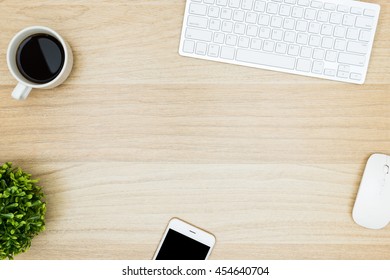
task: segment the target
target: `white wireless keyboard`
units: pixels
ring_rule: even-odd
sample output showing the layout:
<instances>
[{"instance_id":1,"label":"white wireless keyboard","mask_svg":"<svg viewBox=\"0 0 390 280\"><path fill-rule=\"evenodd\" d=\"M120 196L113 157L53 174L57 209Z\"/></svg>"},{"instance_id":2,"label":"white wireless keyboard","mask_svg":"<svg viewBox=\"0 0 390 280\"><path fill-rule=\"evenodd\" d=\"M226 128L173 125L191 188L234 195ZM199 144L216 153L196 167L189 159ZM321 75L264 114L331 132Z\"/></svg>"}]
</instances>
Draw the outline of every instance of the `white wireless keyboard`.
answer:
<instances>
[{"instance_id":1,"label":"white wireless keyboard","mask_svg":"<svg viewBox=\"0 0 390 280\"><path fill-rule=\"evenodd\" d=\"M377 25L380 11L380 5L348 0L328 0L324 1L310 0L187 0L180 45L179 53L184 56L278 71L351 83L363 84L365 80Z\"/></svg>"}]
</instances>

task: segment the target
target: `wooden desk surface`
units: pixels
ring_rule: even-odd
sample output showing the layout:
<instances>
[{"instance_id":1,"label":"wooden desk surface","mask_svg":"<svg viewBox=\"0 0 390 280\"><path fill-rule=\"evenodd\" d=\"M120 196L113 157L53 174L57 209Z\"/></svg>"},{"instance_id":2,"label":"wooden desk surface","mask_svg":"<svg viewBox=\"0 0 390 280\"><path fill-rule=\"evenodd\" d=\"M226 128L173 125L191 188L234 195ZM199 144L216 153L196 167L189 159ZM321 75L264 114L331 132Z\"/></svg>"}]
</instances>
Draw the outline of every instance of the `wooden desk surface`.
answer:
<instances>
[{"instance_id":1,"label":"wooden desk surface","mask_svg":"<svg viewBox=\"0 0 390 280\"><path fill-rule=\"evenodd\" d=\"M32 248L16 259L151 259L169 218L177 216L207 229L217 236L217 244L210 259L390 259L390 227L377 231L363 229L353 222L351 212L366 160L374 152L390 153L390 2L383 0L372 0L383 6L366 84L361 86L186 58L177 55L185 0L106 1L88 0L68 1L44 1L0 0L0 162L11 161L40 178L48 199L47 230L34 239ZM27 101L21 102L12 100L10 94L15 84L6 66L5 53L9 41L18 30L31 25L46 25L60 32L72 46L75 57L74 71L64 85L52 90L34 90Z\"/></svg>"}]
</instances>

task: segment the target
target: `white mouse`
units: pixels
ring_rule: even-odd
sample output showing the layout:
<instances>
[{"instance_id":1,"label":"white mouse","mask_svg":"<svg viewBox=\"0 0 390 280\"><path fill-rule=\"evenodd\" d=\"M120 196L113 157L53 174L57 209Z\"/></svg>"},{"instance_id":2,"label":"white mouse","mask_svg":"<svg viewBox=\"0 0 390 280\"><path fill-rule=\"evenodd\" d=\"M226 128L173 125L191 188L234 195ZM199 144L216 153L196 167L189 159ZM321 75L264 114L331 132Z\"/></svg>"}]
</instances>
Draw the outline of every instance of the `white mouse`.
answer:
<instances>
[{"instance_id":1,"label":"white mouse","mask_svg":"<svg viewBox=\"0 0 390 280\"><path fill-rule=\"evenodd\" d=\"M364 227L371 229L380 229L385 227L390 221L390 156L382 154L372 154L368 160L363 176L353 210L353 218L356 223Z\"/></svg>"}]
</instances>

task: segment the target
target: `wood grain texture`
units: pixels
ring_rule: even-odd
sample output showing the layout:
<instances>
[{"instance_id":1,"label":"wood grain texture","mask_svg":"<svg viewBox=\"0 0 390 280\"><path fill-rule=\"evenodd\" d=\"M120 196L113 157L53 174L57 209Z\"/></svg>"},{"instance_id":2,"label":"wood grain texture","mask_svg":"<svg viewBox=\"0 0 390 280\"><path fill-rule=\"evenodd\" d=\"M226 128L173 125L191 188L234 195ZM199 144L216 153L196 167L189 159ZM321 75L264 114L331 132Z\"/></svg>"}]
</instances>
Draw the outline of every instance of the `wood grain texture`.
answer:
<instances>
[{"instance_id":1,"label":"wood grain texture","mask_svg":"<svg viewBox=\"0 0 390 280\"><path fill-rule=\"evenodd\" d=\"M35 239L29 252L21 255L17 259L151 259L169 218L177 216L207 229L216 235L217 243L211 259L390 259L390 227L377 231L363 229L353 222L351 212L366 160L374 152L390 153L390 4L383 0L371 1L381 4L382 11L366 84L360 86L192 59L178 56L178 47L185 1L133 0L108 1L42 1L2 0L0 6L0 161L11 161L39 177L47 197L47 230ZM60 32L71 45L75 56L74 70L64 85L52 90L34 90L25 103L11 100L10 94L15 83L7 69L5 53L9 41L18 30L31 25L46 25Z\"/></svg>"}]
</instances>

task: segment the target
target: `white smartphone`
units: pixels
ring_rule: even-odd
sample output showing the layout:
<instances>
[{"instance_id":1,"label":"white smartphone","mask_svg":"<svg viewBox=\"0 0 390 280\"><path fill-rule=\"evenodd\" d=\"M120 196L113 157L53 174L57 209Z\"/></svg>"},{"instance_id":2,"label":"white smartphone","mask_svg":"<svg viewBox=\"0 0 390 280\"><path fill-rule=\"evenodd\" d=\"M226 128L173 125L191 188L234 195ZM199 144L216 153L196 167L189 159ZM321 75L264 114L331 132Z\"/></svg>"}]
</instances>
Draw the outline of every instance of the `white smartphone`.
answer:
<instances>
[{"instance_id":1,"label":"white smartphone","mask_svg":"<svg viewBox=\"0 0 390 280\"><path fill-rule=\"evenodd\" d=\"M212 234L176 218L170 219L170 221L165 231L161 241L153 257L154 260L206 260L209 256L215 244L216 239Z\"/></svg>"}]
</instances>

